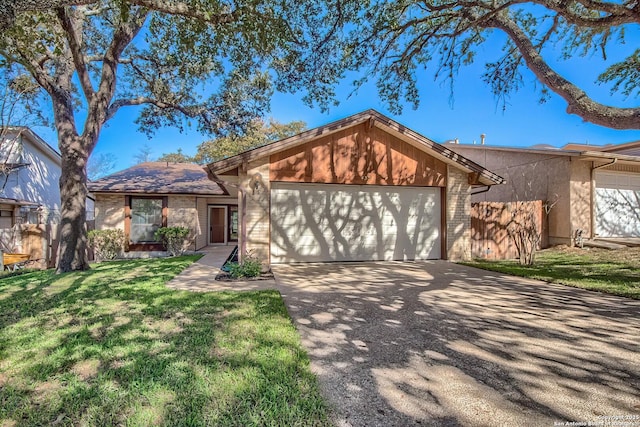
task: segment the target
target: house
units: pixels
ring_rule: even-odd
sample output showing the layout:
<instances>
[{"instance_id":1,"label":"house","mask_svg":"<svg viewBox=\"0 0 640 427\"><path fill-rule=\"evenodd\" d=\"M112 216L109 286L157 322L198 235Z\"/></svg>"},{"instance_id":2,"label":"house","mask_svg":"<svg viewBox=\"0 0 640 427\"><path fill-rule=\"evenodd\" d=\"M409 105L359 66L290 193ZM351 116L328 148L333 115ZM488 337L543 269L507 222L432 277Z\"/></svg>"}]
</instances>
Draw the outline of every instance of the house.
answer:
<instances>
[{"instance_id":1,"label":"house","mask_svg":"<svg viewBox=\"0 0 640 427\"><path fill-rule=\"evenodd\" d=\"M21 253L28 254L30 259L38 262L30 266L51 267L55 265L57 246L57 225L60 221L60 198L59 181L61 174L61 155L51 146L28 127L0 127L0 250L11 253ZM93 199L89 196L86 201L87 220L93 219Z\"/></svg>"},{"instance_id":2,"label":"house","mask_svg":"<svg viewBox=\"0 0 640 427\"><path fill-rule=\"evenodd\" d=\"M482 145L444 144L450 149L498 173L508 181L506 185L493 187L472 197L472 201L509 202L531 200L545 200L549 209L548 217L548 244L572 244L577 231L582 230L584 237L591 238L601 237L610 238L640 237L640 141L616 146L610 145L602 147L574 144L559 148L548 146L539 146L527 148L501 147Z\"/></svg>"},{"instance_id":3,"label":"house","mask_svg":"<svg viewBox=\"0 0 640 427\"><path fill-rule=\"evenodd\" d=\"M272 263L383 260L444 259L462 259L470 257L470 215L471 189L504 183L500 176L446 147L434 142L373 110L369 110L262 147L257 148L205 166L211 179L227 189L236 188L239 220L239 243L241 255L248 252Z\"/></svg>"},{"instance_id":4,"label":"house","mask_svg":"<svg viewBox=\"0 0 640 427\"><path fill-rule=\"evenodd\" d=\"M207 174L200 165L182 163L146 162L89 183L89 191L95 196L95 229L122 229L128 237L127 256L135 257L163 251L161 243L154 236L156 229L165 226L187 226L192 232L190 250L198 250L208 245L223 244L235 244L238 238L238 199L236 190L226 188L208 179Z\"/></svg>"},{"instance_id":5,"label":"house","mask_svg":"<svg viewBox=\"0 0 640 427\"><path fill-rule=\"evenodd\" d=\"M88 188L95 196L96 229L122 229L128 238L127 256L144 256L164 249L153 235L160 226L186 226L192 230L192 249L197 250L209 245L239 245L241 254L251 253L266 263L329 261L444 259L461 259L470 257L470 192L473 187L492 186L504 182L501 177L445 147L426 138L373 110L364 112L262 147L202 167L194 164L157 162L143 163L90 183Z\"/></svg>"},{"instance_id":6,"label":"house","mask_svg":"<svg viewBox=\"0 0 640 427\"><path fill-rule=\"evenodd\" d=\"M8 127L0 129L0 156L0 186L0 229L9 229L18 224L38 224L58 222L60 213L60 201L59 180L61 173L61 156L57 151L31 130L25 127Z\"/></svg>"}]
</instances>

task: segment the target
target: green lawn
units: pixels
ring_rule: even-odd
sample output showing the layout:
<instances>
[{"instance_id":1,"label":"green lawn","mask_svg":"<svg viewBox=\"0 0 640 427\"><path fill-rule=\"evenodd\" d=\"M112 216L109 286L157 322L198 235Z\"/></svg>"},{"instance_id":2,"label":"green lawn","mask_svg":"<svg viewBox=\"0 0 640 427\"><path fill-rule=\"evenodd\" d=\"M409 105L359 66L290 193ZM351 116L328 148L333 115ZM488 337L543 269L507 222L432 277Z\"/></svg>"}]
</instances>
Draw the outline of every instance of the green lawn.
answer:
<instances>
[{"instance_id":1,"label":"green lawn","mask_svg":"<svg viewBox=\"0 0 640 427\"><path fill-rule=\"evenodd\" d=\"M640 248L633 248L621 250L591 249L583 249L560 247L540 251L536 256L535 266L520 266L517 261L498 261L476 260L463 264L494 271L587 289L633 298L640 299Z\"/></svg>"},{"instance_id":2,"label":"green lawn","mask_svg":"<svg viewBox=\"0 0 640 427\"><path fill-rule=\"evenodd\" d=\"M167 289L164 283L194 261L195 256L169 259L139 260L97 264L91 271L56 275L48 270L0 279L0 426L117 426L177 425L182 426L285 426L328 425L326 406L320 395L316 378L309 370L309 361L281 298L276 291L237 293L192 293Z\"/></svg>"}]
</instances>

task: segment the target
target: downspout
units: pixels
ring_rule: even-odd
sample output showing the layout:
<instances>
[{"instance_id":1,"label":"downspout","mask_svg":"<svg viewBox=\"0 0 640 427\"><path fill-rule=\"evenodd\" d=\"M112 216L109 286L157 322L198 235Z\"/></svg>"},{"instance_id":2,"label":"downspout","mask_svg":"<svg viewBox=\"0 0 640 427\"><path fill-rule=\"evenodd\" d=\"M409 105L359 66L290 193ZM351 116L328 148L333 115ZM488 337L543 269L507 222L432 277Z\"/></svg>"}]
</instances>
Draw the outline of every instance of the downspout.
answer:
<instances>
[{"instance_id":1,"label":"downspout","mask_svg":"<svg viewBox=\"0 0 640 427\"><path fill-rule=\"evenodd\" d=\"M492 186L490 185L486 185L484 189L477 191L473 192L473 191L469 194L474 195L481 194L487 192L491 189Z\"/></svg>"},{"instance_id":2,"label":"downspout","mask_svg":"<svg viewBox=\"0 0 640 427\"><path fill-rule=\"evenodd\" d=\"M207 165L208 178L218 184L227 187L227 186L236 188L240 195L240 205L241 209L240 224L240 232L239 241L240 245L238 253L239 262L246 252L246 242L247 238L246 231L246 191L237 183L222 180L213 172L212 172Z\"/></svg>"},{"instance_id":3,"label":"downspout","mask_svg":"<svg viewBox=\"0 0 640 427\"><path fill-rule=\"evenodd\" d=\"M597 166L592 166L590 173L591 183L591 198L590 202L591 226L591 231L590 236L591 240L595 239L596 235L595 234L596 226L595 207L596 199L595 192L596 188L595 179L595 170L599 169L613 165L618 162L616 157L610 161L612 162L607 163Z\"/></svg>"}]
</instances>

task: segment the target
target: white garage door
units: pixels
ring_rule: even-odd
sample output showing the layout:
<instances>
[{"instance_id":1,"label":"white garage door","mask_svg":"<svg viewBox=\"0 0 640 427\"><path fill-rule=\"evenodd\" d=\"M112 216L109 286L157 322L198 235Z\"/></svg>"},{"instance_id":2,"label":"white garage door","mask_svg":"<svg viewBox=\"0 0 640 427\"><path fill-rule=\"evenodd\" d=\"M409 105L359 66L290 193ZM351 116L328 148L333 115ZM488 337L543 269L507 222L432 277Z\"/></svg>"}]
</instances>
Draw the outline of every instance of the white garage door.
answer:
<instances>
[{"instance_id":1,"label":"white garage door","mask_svg":"<svg viewBox=\"0 0 640 427\"><path fill-rule=\"evenodd\" d=\"M300 262L437 259L440 259L440 229L441 225L440 188L405 187L281 183L273 182L271 192L271 263Z\"/></svg>"},{"instance_id":2,"label":"white garage door","mask_svg":"<svg viewBox=\"0 0 640 427\"><path fill-rule=\"evenodd\" d=\"M596 172L596 234L601 237L640 237L640 174L631 174L607 172Z\"/></svg>"}]
</instances>

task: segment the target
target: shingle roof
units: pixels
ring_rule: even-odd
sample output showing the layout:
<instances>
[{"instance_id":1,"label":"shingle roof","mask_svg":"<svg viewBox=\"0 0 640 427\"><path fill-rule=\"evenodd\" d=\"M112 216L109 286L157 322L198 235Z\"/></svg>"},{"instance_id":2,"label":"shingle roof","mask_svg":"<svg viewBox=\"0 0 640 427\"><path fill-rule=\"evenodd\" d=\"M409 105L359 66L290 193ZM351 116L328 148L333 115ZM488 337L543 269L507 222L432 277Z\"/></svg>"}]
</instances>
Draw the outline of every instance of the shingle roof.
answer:
<instances>
[{"instance_id":1,"label":"shingle roof","mask_svg":"<svg viewBox=\"0 0 640 427\"><path fill-rule=\"evenodd\" d=\"M184 163L149 162L145 162L89 183L88 187L90 192L97 193L131 193L154 194L187 194L210 195L224 195L228 193L222 187L209 179L204 169L200 165Z\"/></svg>"}]
</instances>

